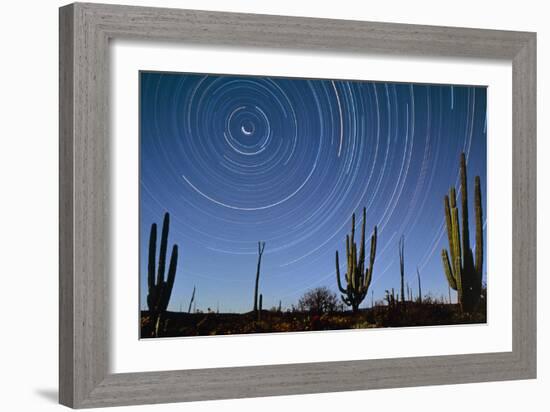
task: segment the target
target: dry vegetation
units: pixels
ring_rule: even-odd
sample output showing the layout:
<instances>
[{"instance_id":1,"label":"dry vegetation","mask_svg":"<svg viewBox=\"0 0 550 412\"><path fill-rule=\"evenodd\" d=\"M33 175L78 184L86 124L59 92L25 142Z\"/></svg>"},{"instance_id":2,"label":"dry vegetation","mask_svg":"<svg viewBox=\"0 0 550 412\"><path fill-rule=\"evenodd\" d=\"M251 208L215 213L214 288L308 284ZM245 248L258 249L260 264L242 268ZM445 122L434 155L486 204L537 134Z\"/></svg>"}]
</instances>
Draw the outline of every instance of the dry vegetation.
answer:
<instances>
[{"instance_id":1,"label":"dry vegetation","mask_svg":"<svg viewBox=\"0 0 550 412\"><path fill-rule=\"evenodd\" d=\"M166 312L159 335L165 337L223 335L258 333L291 332L355 329L393 327L446 325L476 323L486 323L485 305L480 305L480 310L474 313L463 313L458 304L454 304L431 302L422 303L414 302L404 302L391 307L387 305L378 305L373 308L361 309L355 314L351 311L322 313L294 311L270 311L262 310L258 320L258 313L251 312L244 314L220 313L194 313ZM153 332L153 320L147 311L142 311L142 337L151 337Z\"/></svg>"}]
</instances>

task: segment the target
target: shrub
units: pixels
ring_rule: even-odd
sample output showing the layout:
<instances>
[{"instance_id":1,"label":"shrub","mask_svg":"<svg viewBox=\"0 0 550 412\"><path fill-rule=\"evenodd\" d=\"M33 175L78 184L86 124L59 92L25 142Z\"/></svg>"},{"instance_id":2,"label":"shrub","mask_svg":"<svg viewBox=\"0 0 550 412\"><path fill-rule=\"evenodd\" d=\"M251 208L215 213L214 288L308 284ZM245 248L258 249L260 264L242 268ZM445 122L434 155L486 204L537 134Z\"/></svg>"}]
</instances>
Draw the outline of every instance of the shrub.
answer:
<instances>
[{"instance_id":1,"label":"shrub","mask_svg":"<svg viewBox=\"0 0 550 412\"><path fill-rule=\"evenodd\" d=\"M305 311L319 314L336 311L338 304L338 300L337 295L326 287L319 287L306 292L300 299L298 303L298 307L301 311Z\"/></svg>"}]
</instances>

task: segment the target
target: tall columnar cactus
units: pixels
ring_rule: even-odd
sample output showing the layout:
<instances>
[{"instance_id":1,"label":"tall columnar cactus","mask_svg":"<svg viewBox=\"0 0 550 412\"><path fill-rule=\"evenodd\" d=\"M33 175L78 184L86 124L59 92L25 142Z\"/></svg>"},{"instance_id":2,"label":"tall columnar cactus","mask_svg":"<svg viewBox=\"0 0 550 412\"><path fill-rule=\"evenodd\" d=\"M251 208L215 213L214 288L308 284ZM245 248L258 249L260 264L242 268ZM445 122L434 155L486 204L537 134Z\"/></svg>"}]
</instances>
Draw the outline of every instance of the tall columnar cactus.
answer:
<instances>
[{"instance_id":1,"label":"tall columnar cactus","mask_svg":"<svg viewBox=\"0 0 550 412\"><path fill-rule=\"evenodd\" d=\"M422 292L421 283L421 279L418 267L417 266L417 271L418 289L418 301L421 305L422 303Z\"/></svg>"},{"instance_id":2,"label":"tall columnar cactus","mask_svg":"<svg viewBox=\"0 0 550 412\"><path fill-rule=\"evenodd\" d=\"M259 283L261 264L262 257L265 247L265 242L258 242L258 254L257 269L255 281L254 299L253 310L255 313L258 309L258 293Z\"/></svg>"},{"instance_id":3,"label":"tall columnar cactus","mask_svg":"<svg viewBox=\"0 0 550 412\"><path fill-rule=\"evenodd\" d=\"M259 322L261 319L263 307L263 296L261 293L259 296L259 309L257 313L257 316Z\"/></svg>"},{"instance_id":4,"label":"tall columnar cactus","mask_svg":"<svg viewBox=\"0 0 550 412\"><path fill-rule=\"evenodd\" d=\"M395 293L393 288L392 287L391 293L387 289L385 292L385 300L386 300L389 307L394 307L398 299L396 299Z\"/></svg>"},{"instance_id":5,"label":"tall columnar cactus","mask_svg":"<svg viewBox=\"0 0 550 412\"><path fill-rule=\"evenodd\" d=\"M189 304L188 311L188 313L191 313L192 307L195 297L196 287L194 286L193 290Z\"/></svg>"},{"instance_id":6,"label":"tall columnar cactus","mask_svg":"<svg viewBox=\"0 0 550 412\"><path fill-rule=\"evenodd\" d=\"M442 249L442 260L445 274L450 287L457 291L458 301L462 312L471 312L476 309L480 301L482 282L483 250L483 229L480 178L476 175L474 185L474 200L476 235L475 244L475 263L472 249L470 247L470 238L468 212L468 204L466 160L463 152L460 161L460 166L462 233L460 229L459 212L456 202L456 188L451 187L449 195L445 196L444 202L446 223L450 253L446 249Z\"/></svg>"},{"instance_id":7,"label":"tall columnar cactus","mask_svg":"<svg viewBox=\"0 0 550 412\"><path fill-rule=\"evenodd\" d=\"M365 238L366 208L363 208L363 216L359 255L357 251L357 245L355 241L355 214L352 215L352 226L351 235L346 236L347 271L345 275L346 287L342 287L338 251L336 251L336 272L338 287L342 294L341 297L345 304L352 307L353 312L357 312L360 304L364 299L368 291L372 278L373 267L376 253L377 231L376 225L371 238L371 244L368 268L365 264Z\"/></svg>"},{"instance_id":8,"label":"tall columnar cactus","mask_svg":"<svg viewBox=\"0 0 550 412\"><path fill-rule=\"evenodd\" d=\"M157 226L154 222L151 227L149 242L148 271L148 290L147 301L149 312L152 317L154 327L153 336L158 336L162 317L168 306L175 278L178 258L178 246L174 245L172 251L166 281L164 276L165 272L169 225L169 212L164 215L159 256L158 267L156 269L156 252Z\"/></svg>"},{"instance_id":9,"label":"tall columnar cactus","mask_svg":"<svg viewBox=\"0 0 550 412\"><path fill-rule=\"evenodd\" d=\"M404 303L405 301L405 294L404 287L405 283L404 260L404 236L401 236L401 237L399 241L399 256L400 268L401 288L401 292L400 294L401 298L401 302Z\"/></svg>"}]
</instances>

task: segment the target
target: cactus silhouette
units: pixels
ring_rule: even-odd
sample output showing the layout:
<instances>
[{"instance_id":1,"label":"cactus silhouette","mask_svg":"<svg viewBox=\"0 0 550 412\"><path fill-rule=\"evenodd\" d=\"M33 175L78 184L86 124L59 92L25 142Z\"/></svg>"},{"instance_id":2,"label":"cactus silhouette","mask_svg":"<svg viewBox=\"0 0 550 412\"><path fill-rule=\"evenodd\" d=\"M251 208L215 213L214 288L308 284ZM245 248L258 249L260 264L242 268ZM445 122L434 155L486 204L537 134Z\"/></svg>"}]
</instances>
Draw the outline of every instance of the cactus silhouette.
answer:
<instances>
[{"instance_id":1,"label":"cactus silhouette","mask_svg":"<svg viewBox=\"0 0 550 412\"><path fill-rule=\"evenodd\" d=\"M418 301L421 305L422 303L422 295L421 280L420 273L418 268L417 266L417 271L418 289Z\"/></svg>"},{"instance_id":2,"label":"cactus silhouette","mask_svg":"<svg viewBox=\"0 0 550 412\"><path fill-rule=\"evenodd\" d=\"M388 307L393 308L398 300L395 295L394 289L392 287L391 293L387 289L385 292L385 299L387 302L387 306L390 306Z\"/></svg>"},{"instance_id":3,"label":"cactus silhouette","mask_svg":"<svg viewBox=\"0 0 550 412\"><path fill-rule=\"evenodd\" d=\"M401 290L400 294L401 298L401 302L404 303L405 301L405 281L404 260L404 236L401 236L398 247L399 247L399 256L400 268Z\"/></svg>"},{"instance_id":4,"label":"cactus silhouette","mask_svg":"<svg viewBox=\"0 0 550 412\"><path fill-rule=\"evenodd\" d=\"M158 266L156 269L156 254L157 226L154 222L151 227L149 242L148 271L148 289L147 302L150 313L152 317L154 327L153 332L154 337L158 337L163 314L166 312L170 298L175 278L178 258L178 246L174 245L172 251L166 281L164 276L165 272L169 226L169 213L165 213L162 230Z\"/></svg>"},{"instance_id":5,"label":"cactus silhouette","mask_svg":"<svg viewBox=\"0 0 550 412\"><path fill-rule=\"evenodd\" d=\"M257 313L257 318L259 322L261 319L263 307L263 296L261 293L259 296L259 309Z\"/></svg>"},{"instance_id":6,"label":"cactus silhouette","mask_svg":"<svg viewBox=\"0 0 550 412\"><path fill-rule=\"evenodd\" d=\"M189 304L188 309L188 313L191 313L192 307L192 305L194 301L195 297L196 287L194 286L193 290Z\"/></svg>"},{"instance_id":7,"label":"cactus silhouette","mask_svg":"<svg viewBox=\"0 0 550 412\"><path fill-rule=\"evenodd\" d=\"M258 309L258 293L259 283L261 264L262 257L265 247L265 242L258 242L258 253L257 270L256 275L255 282L254 301L253 310L255 313Z\"/></svg>"},{"instance_id":8,"label":"cactus silhouette","mask_svg":"<svg viewBox=\"0 0 550 412\"><path fill-rule=\"evenodd\" d=\"M351 235L346 235L346 245L347 271L345 275L346 283L346 288L342 287L340 272L338 251L336 251L336 274L339 291L342 293L341 297L343 301L347 306L351 306L353 312L357 312L360 304L364 299L368 291L372 278L373 267L376 255L377 229L375 225L371 240L371 244L368 268L365 264L365 236L366 214L366 208L363 208L362 225L359 255L357 255L357 245L355 242L355 212L352 216L352 226Z\"/></svg>"},{"instance_id":9,"label":"cactus silhouette","mask_svg":"<svg viewBox=\"0 0 550 412\"><path fill-rule=\"evenodd\" d=\"M468 214L468 198L466 161L464 153L461 153L460 163L462 234L460 229L459 212L456 202L456 188L451 187L449 194L445 196L444 203L446 224L449 246L449 253L446 249L442 249L442 259L444 271L450 288L457 291L459 305L463 312L473 312L480 302L482 283L483 249L483 233L482 210L480 180L479 176L475 176L474 191L474 200L476 235L475 244L475 262L470 243L469 221Z\"/></svg>"}]
</instances>

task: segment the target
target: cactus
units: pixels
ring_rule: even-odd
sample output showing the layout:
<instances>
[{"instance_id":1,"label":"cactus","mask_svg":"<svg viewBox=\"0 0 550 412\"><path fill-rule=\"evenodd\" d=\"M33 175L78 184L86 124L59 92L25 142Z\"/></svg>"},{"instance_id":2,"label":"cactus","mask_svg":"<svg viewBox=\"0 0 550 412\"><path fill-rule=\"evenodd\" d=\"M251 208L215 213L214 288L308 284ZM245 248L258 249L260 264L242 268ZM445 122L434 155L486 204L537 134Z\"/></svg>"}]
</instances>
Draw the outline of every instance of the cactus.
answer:
<instances>
[{"instance_id":1,"label":"cactus","mask_svg":"<svg viewBox=\"0 0 550 412\"><path fill-rule=\"evenodd\" d=\"M394 290L392 287L391 294L387 289L385 292L385 300L386 300L389 307L392 308L396 305L397 300L395 296Z\"/></svg>"},{"instance_id":2,"label":"cactus","mask_svg":"<svg viewBox=\"0 0 550 412\"><path fill-rule=\"evenodd\" d=\"M405 303L404 283L405 285L404 277L405 279L404 266L404 236L401 236L398 247L399 247L399 258L400 266L401 288L401 303Z\"/></svg>"},{"instance_id":3,"label":"cactus","mask_svg":"<svg viewBox=\"0 0 550 412\"><path fill-rule=\"evenodd\" d=\"M265 242L258 242L258 255L257 268L255 284L254 299L253 311L257 313L258 307L258 291L260 274L261 262L262 257L265 247Z\"/></svg>"},{"instance_id":4,"label":"cactus","mask_svg":"<svg viewBox=\"0 0 550 412\"><path fill-rule=\"evenodd\" d=\"M444 203L446 223L450 254L445 248L441 253L444 271L450 288L457 291L458 302L463 313L475 311L480 301L482 281L483 251L483 229L480 178L476 175L474 186L474 200L476 235L475 244L475 263L472 249L470 247L470 236L469 229L466 160L463 152L460 161L462 235L460 230L459 213L456 201L456 188L451 187L449 195L445 196Z\"/></svg>"},{"instance_id":5,"label":"cactus","mask_svg":"<svg viewBox=\"0 0 550 412\"><path fill-rule=\"evenodd\" d=\"M188 313L191 313L192 305L194 301L195 297L196 287L194 286L193 290L189 304L188 311Z\"/></svg>"},{"instance_id":6,"label":"cactus","mask_svg":"<svg viewBox=\"0 0 550 412\"><path fill-rule=\"evenodd\" d=\"M352 227L351 236L347 235L346 240L347 270L345 277L347 283L346 288L342 287L340 272L338 251L336 251L336 270L337 282L339 290L342 294L341 297L343 301L347 306L351 306L353 312L357 312L360 304L364 299L368 291L372 278L373 267L376 253L377 231L376 225L371 238L371 244L369 262L368 268L365 264L365 236L366 214L366 208L363 208L363 216L359 256L357 256L357 245L354 240L355 232L355 214L352 215Z\"/></svg>"},{"instance_id":7,"label":"cactus","mask_svg":"<svg viewBox=\"0 0 550 412\"><path fill-rule=\"evenodd\" d=\"M259 309L257 313L258 322L259 320L260 322L261 318L263 303L263 296L261 293L259 296Z\"/></svg>"},{"instance_id":8,"label":"cactus","mask_svg":"<svg viewBox=\"0 0 550 412\"><path fill-rule=\"evenodd\" d=\"M419 270L417 266L417 271L418 289L418 301L421 305L422 303L422 295L421 280Z\"/></svg>"},{"instance_id":9,"label":"cactus","mask_svg":"<svg viewBox=\"0 0 550 412\"><path fill-rule=\"evenodd\" d=\"M169 213L165 213L162 230L158 266L158 270L156 267L156 252L157 226L154 222L151 227L149 242L148 271L148 289L147 302L150 313L152 317L154 327L153 334L154 337L158 336L161 323L161 319L168 306L175 278L178 258L178 246L174 245L172 251L166 281L164 277L166 261L168 233L169 229Z\"/></svg>"}]
</instances>

